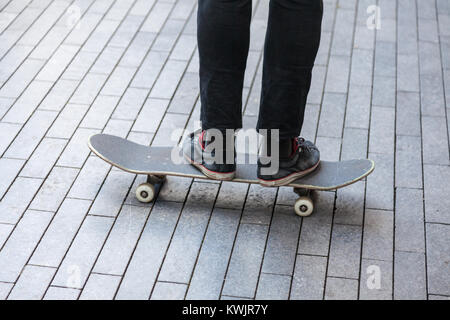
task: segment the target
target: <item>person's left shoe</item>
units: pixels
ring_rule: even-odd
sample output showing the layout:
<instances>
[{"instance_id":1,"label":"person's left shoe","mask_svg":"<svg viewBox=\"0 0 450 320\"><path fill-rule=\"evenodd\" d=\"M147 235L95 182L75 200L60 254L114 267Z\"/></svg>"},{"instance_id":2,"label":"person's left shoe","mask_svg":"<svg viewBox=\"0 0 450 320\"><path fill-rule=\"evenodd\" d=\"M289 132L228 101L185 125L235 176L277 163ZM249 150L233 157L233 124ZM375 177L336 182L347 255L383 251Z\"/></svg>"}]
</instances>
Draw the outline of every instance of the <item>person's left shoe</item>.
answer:
<instances>
[{"instance_id":1,"label":"person's left shoe","mask_svg":"<svg viewBox=\"0 0 450 320\"><path fill-rule=\"evenodd\" d=\"M194 166L200 170L203 174L209 178L217 180L231 180L235 177L236 171L236 166L234 158L234 145L232 146L233 152L233 159L232 163L226 163L226 148L224 147L222 151L223 153L223 157L219 163L215 162L216 158L215 157L216 153L214 149L209 151L207 147L209 143L205 137L206 130L198 130L188 135L183 142L182 148L184 157ZM224 145L228 145L225 142Z\"/></svg>"},{"instance_id":2,"label":"person's left shoe","mask_svg":"<svg viewBox=\"0 0 450 320\"><path fill-rule=\"evenodd\" d=\"M261 185L274 187L287 185L295 180L308 174L315 170L318 166L320 162L320 153L317 147L310 141L308 141L300 137L289 140L281 140L279 147L279 166L277 172L270 174L263 174L263 168L268 168L271 164L263 165L259 159L258 162L257 176Z\"/></svg>"}]
</instances>

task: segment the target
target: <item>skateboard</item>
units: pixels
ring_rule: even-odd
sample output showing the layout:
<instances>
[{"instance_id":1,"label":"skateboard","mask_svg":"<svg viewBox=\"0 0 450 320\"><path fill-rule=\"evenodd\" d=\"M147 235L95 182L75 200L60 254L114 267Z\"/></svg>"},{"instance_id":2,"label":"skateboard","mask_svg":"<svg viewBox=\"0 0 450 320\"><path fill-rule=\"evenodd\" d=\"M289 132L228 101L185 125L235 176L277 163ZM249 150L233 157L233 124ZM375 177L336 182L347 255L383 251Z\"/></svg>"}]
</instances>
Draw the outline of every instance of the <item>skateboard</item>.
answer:
<instances>
[{"instance_id":1,"label":"skateboard","mask_svg":"<svg viewBox=\"0 0 450 320\"><path fill-rule=\"evenodd\" d=\"M166 176L177 176L201 179L209 179L182 157L175 163L172 159L174 147L152 147L141 145L114 135L102 134L95 134L89 138L88 146L96 155L113 166L130 173L147 175L147 182L140 184L136 190L136 197L141 202L147 203L152 201L156 194L154 185L163 183ZM294 205L295 213L300 216L309 216L313 211L314 206L311 194L311 190L335 190L354 183L368 176L374 169L374 161L367 159L360 160L330 161L321 161L317 169L311 173L288 184L299 196ZM235 178L230 181L244 183L259 183L256 173L257 169L257 164L238 164ZM176 147L180 155L180 150Z\"/></svg>"}]
</instances>

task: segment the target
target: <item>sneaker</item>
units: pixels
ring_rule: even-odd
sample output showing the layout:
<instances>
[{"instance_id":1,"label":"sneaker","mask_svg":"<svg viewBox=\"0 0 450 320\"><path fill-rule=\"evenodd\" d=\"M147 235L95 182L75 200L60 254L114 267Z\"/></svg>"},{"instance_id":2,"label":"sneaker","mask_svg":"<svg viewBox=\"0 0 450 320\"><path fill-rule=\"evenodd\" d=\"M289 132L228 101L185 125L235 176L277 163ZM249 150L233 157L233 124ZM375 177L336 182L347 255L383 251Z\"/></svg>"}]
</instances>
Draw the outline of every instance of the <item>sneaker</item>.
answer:
<instances>
[{"instance_id":1,"label":"sneaker","mask_svg":"<svg viewBox=\"0 0 450 320\"><path fill-rule=\"evenodd\" d=\"M223 159L222 163L215 163L215 149L208 150L207 145L212 142L205 140L206 130L197 130L187 136L183 143L182 148L184 156L191 164L200 170L203 174L209 178L217 180L231 180L235 177L236 169L235 159L233 156L233 163L227 164L225 160L226 154L225 147L223 151Z\"/></svg>"},{"instance_id":2,"label":"sneaker","mask_svg":"<svg viewBox=\"0 0 450 320\"><path fill-rule=\"evenodd\" d=\"M299 178L302 177L315 170L319 164L320 160L320 153L317 147L311 142L299 137L283 142L280 143L279 154L279 170L275 174L269 175L265 175L261 174L261 168L268 167L271 165L262 165L259 160L257 174L261 185L268 186L280 186L287 185Z\"/></svg>"}]
</instances>

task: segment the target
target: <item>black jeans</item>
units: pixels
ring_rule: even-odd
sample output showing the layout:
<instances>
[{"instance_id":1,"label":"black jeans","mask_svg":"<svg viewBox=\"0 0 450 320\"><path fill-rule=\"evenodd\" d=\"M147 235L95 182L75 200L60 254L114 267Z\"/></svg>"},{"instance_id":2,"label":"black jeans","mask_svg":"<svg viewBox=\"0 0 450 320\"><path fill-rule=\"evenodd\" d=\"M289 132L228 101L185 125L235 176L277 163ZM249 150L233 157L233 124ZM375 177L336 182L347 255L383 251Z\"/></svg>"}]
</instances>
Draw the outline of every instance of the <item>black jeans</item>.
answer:
<instances>
[{"instance_id":1,"label":"black jeans","mask_svg":"<svg viewBox=\"0 0 450 320\"><path fill-rule=\"evenodd\" d=\"M319 45L323 7L322 0L270 0L269 18L265 41L261 99L257 129L280 129L280 138L291 138L299 135L302 127L307 96L310 86L312 69ZM198 0L198 42L200 65L201 120L203 129L238 129L242 127L242 89L249 47L252 4L251 0Z\"/></svg>"}]
</instances>

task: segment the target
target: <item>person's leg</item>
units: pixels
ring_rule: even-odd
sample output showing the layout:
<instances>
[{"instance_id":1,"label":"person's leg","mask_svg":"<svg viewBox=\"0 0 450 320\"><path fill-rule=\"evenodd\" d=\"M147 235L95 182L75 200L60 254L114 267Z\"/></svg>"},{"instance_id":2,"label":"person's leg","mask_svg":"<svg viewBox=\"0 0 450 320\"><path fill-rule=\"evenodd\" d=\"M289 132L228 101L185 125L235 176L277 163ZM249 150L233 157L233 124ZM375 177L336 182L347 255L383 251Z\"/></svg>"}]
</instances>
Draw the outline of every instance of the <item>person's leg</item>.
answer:
<instances>
[{"instance_id":1,"label":"person's leg","mask_svg":"<svg viewBox=\"0 0 450 320\"><path fill-rule=\"evenodd\" d=\"M307 95L309 91L311 80L311 72L320 42L321 25L323 8L321 0L271 0L270 4L268 25L265 42L261 102L257 129L279 129L280 139L292 138L299 135L302 127Z\"/></svg>"},{"instance_id":2,"label":"person's leg","mask_svg":"<svg viewBox=\"0 0 450 320\"><path fill-rule=\"evenodd\" d=\"M207 176L213 179L229 180L234 177L236 169L234 158L234 134L226 135L224 130L229 129L235 130L242 127L242 93L244 76L249 47L250 33L250 23L252 7L251 0L198 0L198 25L197 32L200 68L200 89L202 130L197 131L189 135L183 144L183 151L185 156L190 162ZM222 138L220 143L216 144L218 135Z\"/></svg>"},{"instance_id":3,"label":"person's leg","mask_svg":"<svg viewBox=\"0 0 450 320\"><path fill-rule=\"evenodd\" d=\"M262 184L272 186L285 185L314 170L319 164L320 154L317 148L310 142L297 137L300 133L302 127L307 97L311 82L311 73L319 46L323 8L322 0L270 0L268 25L265 42L261 102L257 128L260 132L265 129L279 129L279 141L271 141L270 134L266 138L266 150L270 150L271 143L278 143L279 154L268 154L272 158L278 156L278 171L268 173L264 171L269 165L260 161L258 167L258 176Z\"/></svg>"},{"instance_id":4,"label":"person's leg","mask_svg":"<svg viewBox=\"0 0 450 320\"><path fill-rule=\"evenodd\" d=\"M252 0L198 0L198 25L197 32L200 68L200 88L202 129L238 129L242 127L242 94L244 75L249 47Z\"/></svg>"}]
</instances>

